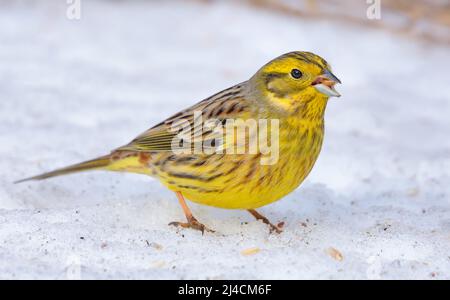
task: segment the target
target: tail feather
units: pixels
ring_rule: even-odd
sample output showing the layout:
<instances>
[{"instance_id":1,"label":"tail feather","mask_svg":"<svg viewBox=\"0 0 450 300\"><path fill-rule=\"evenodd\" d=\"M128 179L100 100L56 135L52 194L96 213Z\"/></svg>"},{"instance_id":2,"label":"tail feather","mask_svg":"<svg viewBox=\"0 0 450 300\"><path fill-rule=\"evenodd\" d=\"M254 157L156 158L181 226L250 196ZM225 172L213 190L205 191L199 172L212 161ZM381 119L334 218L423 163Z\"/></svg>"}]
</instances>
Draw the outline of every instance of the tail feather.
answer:
<instances>
[{"instance_id":1,"label":"tail feather","mask_svg":"<svg viewBox=\"0 0 450 300\"><path fill-rule=\"evenodd\" d=\"M19 180L13 183L19 183L27 181L36 180L41 180L53 177L74 173L84 171L90 170L101 169L106 167L111 163L110 155L106 155L98 158L80 163L66 167L62 168L35 176Z\"/></svg>"}]
</instances>

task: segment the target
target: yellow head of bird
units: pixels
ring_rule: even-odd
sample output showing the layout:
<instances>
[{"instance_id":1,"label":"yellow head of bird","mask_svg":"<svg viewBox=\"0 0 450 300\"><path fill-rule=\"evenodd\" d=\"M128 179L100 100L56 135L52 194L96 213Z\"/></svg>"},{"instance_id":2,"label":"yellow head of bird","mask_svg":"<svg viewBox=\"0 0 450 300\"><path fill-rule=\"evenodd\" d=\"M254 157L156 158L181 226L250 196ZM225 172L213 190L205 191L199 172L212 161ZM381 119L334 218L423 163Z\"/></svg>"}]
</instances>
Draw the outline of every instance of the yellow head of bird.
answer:
<instances>
[{"instance_id":1,"label":"yellow head of bird","mask_svg":"<svg viewBox=\"0 0 450 300\"><path fill-rule=\"evenodd\" d=\"M305 52L295 51L283 55L274 59L262 67L252 78L256 85L272 98L285 99L296 99L301 101L303 95L314 96L319 95L327 97L340 97L340 94L334 89L334 85L341 82L331 71L330 65L321 57L310 52Z\"/></svg>"}]
</instances>

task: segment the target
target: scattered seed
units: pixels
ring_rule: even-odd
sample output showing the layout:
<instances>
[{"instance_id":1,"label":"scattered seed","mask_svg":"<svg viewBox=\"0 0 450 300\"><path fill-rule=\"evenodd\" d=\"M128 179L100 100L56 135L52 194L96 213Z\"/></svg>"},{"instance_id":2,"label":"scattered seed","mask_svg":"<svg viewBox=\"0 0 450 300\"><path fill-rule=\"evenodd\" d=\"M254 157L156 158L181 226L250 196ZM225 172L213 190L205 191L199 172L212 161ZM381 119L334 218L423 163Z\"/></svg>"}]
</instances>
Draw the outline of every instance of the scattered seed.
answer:
<instances>
[{"instance_id":1,"label":"scattered seed","mask_svg":"<svg viewBox=\"0 0 450 300\"><path fill-rule=\"evenodd\" d=\"M407 195L410 197L415 197L419 195L420 191L418 188L412 188L407 191Z\"/></svg>"},{"instance_id":2,"label":"scattered seed","mask_svg":"<svg viewBox=\"0 0 450 300\"><path fill-rule=\"evenodd\" d=\"M241 254L247 256L256 254L261 251L260 250L260 249L256 247L252 247L254 248L249 248L241 251Z\"/></svg>"},{"instance_id":3,"label":"scattered seed","mask_svg":"<svg viewBox=\"0 0 450 300\"><path fill-rule=\"evenodd\" d=\"M341 252L336 249L332 247L331 247L327 249L327 254L331 256L333 258L338 261L342 261L343 259L343 254L342 256Z\"/></svg>"},{"instance_id":4,"label":"scattered seed","mask_svg":"<svg viewBox=\"0 0 450 300\"><path fill-rule=\"evenodd\" d=\"M157 250L162 250L163 246L157 243L153 242L152 242L147 245Z\"/></svg>"},{"instance_id":5,"label":"scattered seed","mask_svg":"<svg viewBox=\"0 0 450 300\"><path fill-rule=\"evenodd\" d=\"M161 268L165 266L166 262L161 260L162 261L156 261L151 264L151 268Z\"/></svg>"}]
</instances>

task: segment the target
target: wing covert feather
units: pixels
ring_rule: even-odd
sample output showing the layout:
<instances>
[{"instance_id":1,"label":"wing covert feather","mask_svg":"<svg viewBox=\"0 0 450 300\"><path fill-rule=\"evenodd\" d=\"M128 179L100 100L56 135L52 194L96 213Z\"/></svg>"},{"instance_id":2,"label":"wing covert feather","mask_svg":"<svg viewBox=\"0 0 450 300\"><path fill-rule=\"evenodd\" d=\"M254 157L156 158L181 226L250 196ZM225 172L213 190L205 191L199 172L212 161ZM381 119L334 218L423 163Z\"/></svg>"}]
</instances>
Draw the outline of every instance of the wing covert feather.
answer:
<instances>
[{"instance_id":1,"label":"wing covert feather","mask_svg":"<svg viewBox=\"0 0 450 300\"><path fill-rule=\"evenodd\" d=\"M172 143L184 126L190 126L192 138L199 132L198 124L203 124L204 121L210 119L216 119L220 122L227 119L239 118L249 110L250 106L247 99L244 98L245 82L222 91L172 116L141 134L128 144L117 149L117 151L158 152L172 151ZM204 132L201 133L202 139L205 144L212 140L221 139L217 132L205 130L203 127ZM196 122L198 117L202 117L202 121Z\"/></svg>"}]
</instances>

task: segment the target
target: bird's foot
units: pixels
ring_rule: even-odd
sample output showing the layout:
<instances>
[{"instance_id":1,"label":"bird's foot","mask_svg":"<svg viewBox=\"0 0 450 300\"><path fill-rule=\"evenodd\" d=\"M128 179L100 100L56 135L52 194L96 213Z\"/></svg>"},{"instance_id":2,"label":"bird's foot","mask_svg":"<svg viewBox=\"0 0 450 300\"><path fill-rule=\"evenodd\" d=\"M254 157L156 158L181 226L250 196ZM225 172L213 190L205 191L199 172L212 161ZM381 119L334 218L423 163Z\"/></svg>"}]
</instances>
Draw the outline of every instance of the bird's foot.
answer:
<instances>
[{"instance_id":1,"label":"bird's foot","mask_svg":"<svg viewBox=\"0 0 450 300\"><path fill-rule=\"evenodd\" d=\"M276 232L275 233L279 234L283 232L278 226L274 225L265 217L257 212L256 210L252 209L248 209L248 210L257 220L261 220L264 223L268 225L270 229L270 233Z\"/></svg>"},{"instance_id":2,"label":"bird's foot","mask_svg":"<svg viewBox=\"0 0 450 300\"><path fill-rule=\"evenodd\" d=\"M214 233L215 231L208 228L193 217L192 217L190 218L189 218L187 223L181 222L173 222L169 223L169 225L178 227L179 226L185 228L189 228L201 231L203 236L205 231L208 232Z\"/></svg>"},{"instance_id":3,"label":"bird's foot","mask_svg":"<svg viewBox=\"0 0 450 300\"><path fill-rule=\"evenodd\" d=\"M265 220L261 219L263 222L264 223L268 225L269 227L270 233L274 233L274 232L278 234L282 233L284 231L277 226L273 224L267 219Z\"/></svg>"}]
</instances>

